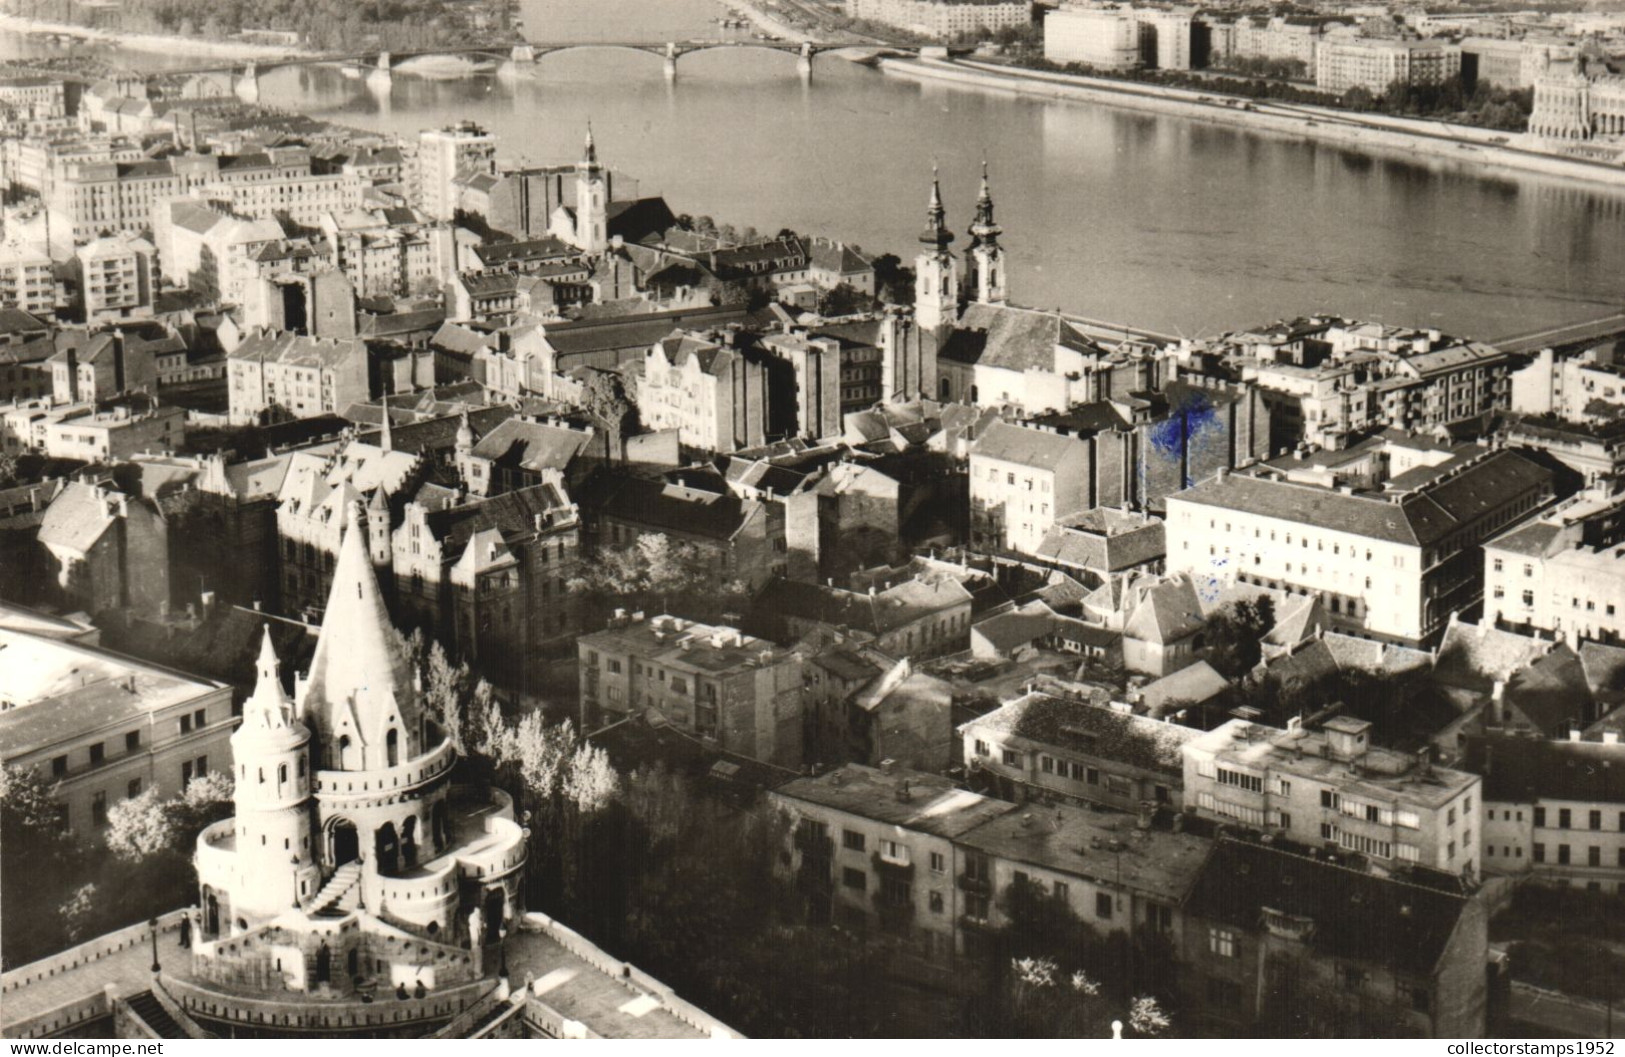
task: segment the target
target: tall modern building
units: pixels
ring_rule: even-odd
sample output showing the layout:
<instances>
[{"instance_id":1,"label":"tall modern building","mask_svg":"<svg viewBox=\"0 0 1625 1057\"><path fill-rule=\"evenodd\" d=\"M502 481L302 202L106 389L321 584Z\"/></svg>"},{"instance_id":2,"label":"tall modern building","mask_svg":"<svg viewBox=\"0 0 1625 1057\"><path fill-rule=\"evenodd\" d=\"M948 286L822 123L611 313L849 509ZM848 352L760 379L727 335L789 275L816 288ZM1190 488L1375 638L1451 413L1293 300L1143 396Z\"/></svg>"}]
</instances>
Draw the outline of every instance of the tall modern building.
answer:
<instances>
[{"instance_id":1,"label":"tall modern building","mask_svg":"<svg viewBox=\"0 0 1625 1057\"><path fill-rule=\"evenodd\" d=\"M465 121L442 129L426 130L419 135L419 208L434 220L451 220L456 210L458 190L454 183L457 178L478 173L495 173L496 138L474 122Z\"/></svg>"}]
</instances>

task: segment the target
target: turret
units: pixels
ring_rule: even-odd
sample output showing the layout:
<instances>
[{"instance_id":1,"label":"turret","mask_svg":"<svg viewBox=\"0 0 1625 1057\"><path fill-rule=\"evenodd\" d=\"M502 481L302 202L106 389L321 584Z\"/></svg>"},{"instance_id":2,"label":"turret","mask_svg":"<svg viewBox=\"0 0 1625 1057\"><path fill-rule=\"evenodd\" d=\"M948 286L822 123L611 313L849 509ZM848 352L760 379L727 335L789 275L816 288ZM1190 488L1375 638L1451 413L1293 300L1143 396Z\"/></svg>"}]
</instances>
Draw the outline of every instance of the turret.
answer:
<instances>
[{"instance_id":1,"label":"turret","mask_svg":"<svg viewBox=\"0 0 1625 1057\"><path fill-rule=\"evenodd\" d=\"M998 244L998 236L1003 232L994 219L994 207L989 184L987 163L983 161L982 179L975 217L969 229L972 239L971 247L968 255L967 296L975 301L986 304L1003 304L1006 299L1006 273L1003 248Z\"/></svg>"},{"instance_id":2,"label":"turret","mask_svg":"<svg viewBox=\"0 0 1625 1057\"><path fill-rule=\"evenodd\" d=\"M320 875L312 854L309 801L311 794L310 732L292 714L291 703L282 685L275 648L268 627L262 639L255 690L244 706L243 721L231 738L234 766L237 885L232 894L232 915L245 918L281 913L314 895Z\"/></svg>"},{"instance_id":3,"label":"turret","mask_svg":"<svg viewBox=\"0 0 1625 1057\"><path fill-rule=\"evenodd\" d=\"M934 166L931 191L928 203L927 226L918 238L924 247L916 259L916 283L915 314L919 327L934 331L953 324L957 320L959 287L957 262L948 248L954 237L947 227L937 171Z\"/></svg>"}]
</instances>

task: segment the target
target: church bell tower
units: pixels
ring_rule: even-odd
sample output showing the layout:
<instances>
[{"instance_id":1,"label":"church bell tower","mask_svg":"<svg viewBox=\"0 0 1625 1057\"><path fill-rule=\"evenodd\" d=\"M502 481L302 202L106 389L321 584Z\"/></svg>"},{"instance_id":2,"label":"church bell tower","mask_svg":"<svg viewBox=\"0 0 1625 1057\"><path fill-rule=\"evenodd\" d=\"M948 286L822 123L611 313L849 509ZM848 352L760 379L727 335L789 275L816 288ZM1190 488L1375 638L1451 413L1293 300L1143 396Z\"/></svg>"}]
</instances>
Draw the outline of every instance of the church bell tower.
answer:
<instances>
[{"instance_id":1,"label":"church bell tower","mask_svg":"<svg viewBox=\"0 0 1625 1057\"><path fill-rule=\"evenodd\" d=\"M915 319L919 327L928 331L936 331L957 321L959 285L957 261L948 248L954 237L947 227L936 169L934 167L926 228L918 238L924 247L916 259Z\"/></svg>"},{"instance_id":2,"label":"church bell tower","mask_svg":"<svg viewBox=\"0 0 1625 1057\"><path fill-rule=\"evenodd\" d=\"M968 255L967 298L983 304L1003 304L1006 300L1006 267L1003 248L997 242L1002 230L994 220L994 207L989 186L987 164L984 160L980 193L974 219L969 229L972 240Z\"/></svg>"}]
</instances>

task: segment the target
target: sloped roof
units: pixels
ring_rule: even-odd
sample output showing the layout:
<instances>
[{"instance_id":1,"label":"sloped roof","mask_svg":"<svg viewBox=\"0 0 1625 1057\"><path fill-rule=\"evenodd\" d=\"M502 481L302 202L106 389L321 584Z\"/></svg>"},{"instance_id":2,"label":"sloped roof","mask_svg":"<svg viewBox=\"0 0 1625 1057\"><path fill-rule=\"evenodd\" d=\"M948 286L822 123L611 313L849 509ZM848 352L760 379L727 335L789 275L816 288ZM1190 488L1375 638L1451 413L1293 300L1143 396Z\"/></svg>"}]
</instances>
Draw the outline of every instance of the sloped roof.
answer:
<instances>
[{"instance_id":1,"label":"sloped roof","mask_svg":"<svg viewBox=\"0 0 1625 1057\"><path fill-rule=\"evenodd\" d=\"M1159 583L1149 589L1130 615L1124 626L1125 637L1166 645L1196 634L1204 625L1200 603L1192 581L1181 577Z\"/></svg>"},{"instance_id":2,"label":"sloped roof","mask_svg":"<svg viewBox=\"0 0 1625 1057\"><path fill-rule=\"evenodd\" d=\"M563 426L509 417L480 438L473 450L474 455L498 461L513 460L521 467L532 472L547 469L564 470L593 441L592 433Z\"/></svg>"},{"instance_id":3,"label":"sloped roof","mask_svg":"<svg viewBox=\"0 0 1625 1057\"><path fill-rule=\"evenodd\" d=\"M1053 371L1056 367L1056 348L1060 347L1083 351L1100 352L1100 347L1057 313L1008 306L973 303L966 308L957 330L979 331L986 334L980 354L972 361L979 365L1022 371L1028 370Z\"/></svg>"},{"instance_id":4,"label":"sloped roof","mask_svg":"<svg viewBox=\"0 0 1625 1057\"><path fill-rule=\"evenodd\" d=\"M88 552L117 519L117 496L85 482L74 481L67 484L47 508L37 536L40 543L81 553ZM126 503L139 502L134 498L127 498Z\"/></svg>"},{"instance_id":5,"label":"sloped roof","mask_svg":"<svg viewBox=\"0 0 1625 1057\"><path fill-rule=\"evenodd\" d=\"M1382 877L1250 843L1221 838L1202 869L1184 907L1186 916L1233 926L1247 933L1259 933L1261 916L1266 909L1312 921L1305 943L1324 957L1376 964L1416 977L1430 977L1443 956L1468 901L1462 896Z\"/></svg>"},{"instance_id":6,"label":"sloped roof","mask_svg":"<svg viewBox=\"0 0 1625 1057\"><path fill-rule=\"evenodd\" d=\"M1055 628L1058 617L1048 605L1040 601L1015 609L988 617L973 625L972 631L987 641L1001 654L1007 654L1014 650L1028 645L1041 638L1047 637Z\"/></svg>"},{"instance_id":7,"label":"sloped roof","mask_svg":"<svg viewBox=\"0 0 1625 1057\"><path fill-rule=\"evenodd\" d=\"M1508 803L1529 803L1541 798L1625 804L1625 782L1619 779L1625 764L1625 744L1605 744L1599 741L1573 741L1503 735L1469 736L1461 768L1482 775L1484 800Z\"/></svg>"},{"instance_id":8,"label":"sloped roof","mask_svg":"<svg viewBox=\"0 0 1625 1057\"><path fill-rule=\"evenodd\" d=\"M756 608L780 618L800 618L835 627L845 627L880 635L951 607L970 604L971 593L955 579L942 577L932 581L911 579L872 594L778 578L769 581L756 600Z\"/></svg>"},{"instance_id":9,"label":"sloped roof","mask_svg":"<svg viewBox=\"0 0 1625 1057\"><path fill-rule=\"evenodd\" d=\"M1140 691L1140 703L1151 717L1160 718L1177 704L1197 704L1215 697L1229 689L1231 683L1205 660L1200 660L1195 663L1145 685Z\"/></svg>"},{"instance_id":10,"label":"sloped roof","mask_svg":"<svg viewBox=\"0 0 1625 1057\"><path fill-rule=\"evenodd\" d=\"M1488 694L1496 681L1506 681L1517 671L1528 666L1551 649L1550 642L1501 630L1487 624L1475 625L1457 621L1448 626L1439 647L1433 671L1435 681L1464 690Z\"/></svg>"},{"instance_id":11,"label":"sloped roof","mask_svg":"<svg viewBox=\"0 0 1625 1057\"><path fill-rule=\"evenodd\" d=\"M975 443L972 454L1052 471L1070 458L1087 458L1087 447L1076 438L1038 429L998 421L990 425Z\"/></svg>"},{"instance_id":12,"label":"sloped roof","mask_svg":"<svg viewBox=\"0 0 1625 1057\"><path fill-rule=\"evenodd\" d=\"M1503 698L1506 704L1519 710L1539 730L1549 734L1559 732L1566 724L1581 722L1587 715L1591 705L1588 681L1580 658L1567 643L1559 643L1548 653L1513 675L1506 685Z\"/></svg>"},{"instance_id":13,"label":"sloped roof","mask_svg":"<svg viewBox=\"0 0 1625 1057\"><path fill-rule=\"evenodd\" d=\"M667 531L721 541L731 540L755 513L759 504L728 494L720 494L657 481L623 476L606 482L609 491L598 506L599 516L618 519L657 531Z\"/></svg>"}]
</instances>

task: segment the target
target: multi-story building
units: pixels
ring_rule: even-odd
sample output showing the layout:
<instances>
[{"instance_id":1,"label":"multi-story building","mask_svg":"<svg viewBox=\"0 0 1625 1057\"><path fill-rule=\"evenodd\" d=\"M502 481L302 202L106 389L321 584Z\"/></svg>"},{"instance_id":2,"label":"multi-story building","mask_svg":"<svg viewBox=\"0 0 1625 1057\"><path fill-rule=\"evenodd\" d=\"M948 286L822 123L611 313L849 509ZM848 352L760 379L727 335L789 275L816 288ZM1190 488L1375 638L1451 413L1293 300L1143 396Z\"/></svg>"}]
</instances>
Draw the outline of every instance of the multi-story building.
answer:
<instances>
[{"instance_id":1,"label":"multi-story building","mask_svg":"<svg viewBox=\"0 0 1625 1057\"><path fill-rule=\"evenodd\" d=\"M1047 61L1063 64L1079 63L1098 69L1131 69L1141 65L1139 30L1134 11L1126 9L1063 7L1049 13L1044 21L1044 56Z\"/></svg>"},{"instance_id":2,"label":"multi-story building","mask_svg":"<svg viewBox=\"0 0 1625 1057\"><path fill-rule=\"evenodd\" d=\"M1183 745L1200 736L1200 731L1090 702L1032 691L959 727L967 766L991 780L997 792L1012 800L1029 798L1097 804L1133 812L1146 802L1178 811L1183 801Z\"/></svg>"},{"instance_id":3,"label":"multi-story building","mask_svg":"<svg viewBox=\"0 0 1625 1057\"><path fill-rule=\"evenodd\" d=\"M174 452L184 445L186 412L184 408L173 406L154 406L139 410L119 405L99 411L94 405L80 404L61 407L43 423L42 451L50 457L110 462L121 461L143 452Z\"/></svg>"},{"instance_id":4,"label":"multi-story building","mask_svg":"<svg viewBox=\"0 0 1625 1057\"><path fill-rule=\"evenodd\" d=\"M940 775L883 765L879 768L850 764L821 776L798 778L771 791L770 800L792 821L792 857L789 868L804 899L808 920L886 936L914 955L918 969L947 968L958 948L962 921L988 921L992 914L991 869L979 856L977 875L968 877L955 840L984 823L1019 809L1013 804L963 791Z\"/></svg>"},{"instance_id":5,"label":"multi-story building","mask_svg":"<svg viewBox=\"0 0 1625 1057\"><path fill-rule=\"evenodd\" d=\"M1578 732L1561 741L1521 736L1493 735L1468 738L1463 767L1483 775L1484 813L1484 867L1485 873L1625 894L1625 749L1616 730L1604 730L1600 741L1582 740Z\"/></svg>"},{"instance_id":6,"label":"multi-story building","mask_svg":"<svg viewBox=\"0 0 1625 1057\"><path fill-rule=\"evenodd\" d=\"M618 475L597 482L599 501L592 505L598 546L624 547L647 535L664 535L670 540L694 547L715 572L719 583L740 582L754 589L789 570L784 507L783 503L741 497L675 483Z\"/></svg>"},{"instance_id":7,"label":"multi-story building","mask_svg":"<svg viewBox=\"0 0 1625 1057\"><path fill-rule=\"evenodd\" d=\"M971 543L978 548L1036 554L1047 533L1059 519L1081 513L1090 507L1091 448L1087 441L1053 429L996 421L983 432L970 452Z\"/></svg>"},{"instance_id":8,"label":"multi-story building","mask_svg":"<svg viewBox=\"0 0 1625 1057\"><path fill-rule=\"evenodd\" d=\"M1315 69L1316 87L1323 91L1339 94L1357 87L1379 96L1395 83L1414 87L1439 85L1461 74L1462 55L1460 45L1446 41L1430 39L1426 40L1357 38L1324 40L1318 47Z\"/></svg>"},{"instance_id":9,"label":"multi-story building","mask_svg":"<svg viewBox=\"0 0 1625 1057\"><path fill-rule=\"evenodd\" d=\"M1609 345L1605 344L1561 357L1549 348L1541 350L1510 376L1510 409L1516 413L1537 416L1550 415L1573 422L1612 421L1625 403L1625 367L1615 362Z\"/></svg>"},{"instance_id":10,"label":"multi-story building","mask_svg":"<svg viewBox=\"0 0 1625 1057\"><path fill-rule=\"evenodd\" d=\"M33 244L12 242L0 248L0 307L15 308L45 318L54 318L57 304L57 288L53 261L45 247Z\"/></svg>"},{"instance_id":11,"label":"multi-story building","mask_svg":"<svg viewBox=\"0 0 1625 1057\"><path fill-rule=\"evenodd\" d=\"M635 397L643 424L651 430L676 429L682 444L699 450L725 453L765 443L769 412L766 368L739 344L739 333L729 330L713 336L677 332L652 346L646 355Z\"/></svg>"},{"instance_id":12,"label":"multi-story building","mask_svg":"<svg viewBox=\"0 0 1625 1057\"><path fill-rule=\"evenodd\" d=\"M357 210L339 214L326 214L321 218L320 225L328 244L332 247L336 266L347 275L359 296L389 295L402 296L422 292L434 284L436 273L436 257L432 240L419 224L390 214L403 211Z\"/></svg>"},{"instance_id":13,"label":"multi-story building","mask_svg":"<svg viewBox=\"0 0 1625 1057\"><path fill-rule=\"evenodd\" d=\"M0 404L18 404L51 397L54 387L53 370L50 361L56 352L49 325L33 315L17 309L0 307ZM0 427L0 451L8 439Z\"/></svg>"},{"instance_id":14,"label":"multi-story building","mask_svg":"<svg viewBox=\"0 0 1625 1057\"><path fill-rule=\"evenodd\" d=\"M59 78L33 75L14 75L0 78L0 106L11 112L12 118L26 121L42 121L66 116L65 81Z\"/></svg>"},{"instance_id":15,"label":"multi-story building","mask_svg":"<svg viewBox=\"0 0 1625 1057\"><path fill-rule=\"evenodd\" d=\"M1625 132L1625 77L1588 68L1583 60L1557 67L1551 64L1549 56L1543 53L1534 82L1534 103L1528 126L1529 133L1538 137L1568 141L1588 140L1598 137L1616 137Z\"/></svg>"},{"instance_id":16,"label":"multi-story building","mask_svg":"<svg viewBox=\"0 0 1625 1057\"><path fill-rule=\"evenodd\" d=\"M1310 16L1243 16L1234 22L1230 55L1235 57L1299 62L1307 72L1315 70L1317 52L1324 39L1326 24L1321 20Z\"/></svg>"},{"instance_id":17,"label":"multi-story building","mask_svg":"<svg viewBox=\"0 0 1625 1057\"><path fill-rule=\"evenodd\" d=\"M912 576L884 586L871 585L868 592L776 578L759 594L753 607L758 628L777 641L794 641L816 634L829 633L874 647L891 656L922 660L963 650L969 645L972 595L955 576L944 574Z\"/></svg>"},{"instance_id":18,"label":"multi-story building","mask_svg":"<svg viewBox=\"0 0 1625 1057\"><path fill-rule=\"evenodd\" d=\"M338 413L353 403L364 403L371 397L366 343L358 339L329 339L259 330L246 336L228 355L227 371L231 421L241 424L254 423L267 414L304 418Z\"/></svg>"},{"instance_id":19,"label":"multi-story building","mask_svg":"<svg viewBox=\"0 0 1625 1057\"><path fill-rule=\"evenodd\" d=\"M247 298L250 284L263 273L258 258L262 249L273 247L287 237L283 227L276 219L251 219L226 212L219 205L197 197L181 197L162 204L155 212L154 239L163 276L171 284L188 288L201 296L240 306Z\"/></svg>"},{"instance_id":20,"label":"multi-story building","mask_svg":"<svg viewBox=\"0 0 1625 1057\"><path fill-rule=\"evenodd\" d=\"M1481 543L1546 506L1552 499L1552 473L1513 452L1464 448L1435 463L1427 451L1413 462L1402 445L1385 445L1362 449L1335 469L1284 459L1249 472L1223 472L1168 498L1167 567L1209 581L1251 583L1319 596L1331 624L1342 630L1410 645L1421 643L1442 631L1451 614L1479 603L1484 589Z\"/></svg>"},{"instance_id":21,"label":"multi-story building","mask_svg":"<svg viewBox=\"0 0 1625 1057\"><path fill-rule=\"evenodd\" d=\"M1184 744L1184 807L1202 816L1274 834L1300 847L1323 848L1338 856L1360 856L1374 871L1391 872L1414 866L1477 878L1480 872L1483 842L1479 776L1433 765L1426 749L1418 757L1370 745L1370 722L1336 715L1313 730L1294 719L1285 730L1236 719Z\"/></svg>"},{"instance_id":22,"label":"multi-story building","mask_svg":"<svg viewBox=\"0 0 1625 1057\"><path fill-rule=\"evenodd\" d=\"M1580 638L1617 642L1625 632L1625 572L1619 569L1618 551L1625 540L1625 499L1595 491L1580 494L1538 519L1485 542L1483 550L1485 588L1484 615L1490 621L1565 635L1577 644Z\"/></svg>"},{"instance_id":23,"label":"multi-story building","mask_svg":"<svg viewBox=\"0 0 1625 1057\"><path fill-rule=\"evenodd\" d=\"M144 238L122 235L97 239L77 249L74 258L74 269L77 277L79 306L85 321L92 323L151 315L156 291L154 246Z\"/></svg>"},{"instance_id":24,"label":"multi-story building","mask_svg":"<svg viewBox=\"0 0 1625 1057\"><path fill-rule=\"evenodd\" d=\"M160 797L178 796L190 780L230 766L229 738L236 724L231 687L156 666L76 640L0 627L0 738L5 767L31 770L51 786L58 828L83 845L97 846L105 839L110 806L155 789Z\"/></svg>"},{"instance_id":25,"label":"multi-story building","mask_svg":"<svg viewBox=\"0 0 1625 1057\"><path fill-rule=\"evenodd\" d=\"M152 503L95 485L78 481L68 484L52 502L40 524L37 541L52 590L47 593L55 603L94 614L118 612L152 618L165 614L169 603L169 578L167 524Z\"/></svg>"},{"instance_id":26,"label":"multi-story building","mask_svg":"<svg viewBox=\"0 0 1625 1057\"><path fill-rule=\"evenodd\" d=\"M840 332L768 334L759 339L762 350L789 364L794 376L796 402L793 434L812 440L841 435L845 415L871 408L885 396L882 389L884 349L868 341L855 342Z\"/></svg>"},{"instance_id":27,"label":"multi-story building","mask_svg":"<svg viewBox=\"0 0 1625 1057\"><path fill-rule=\"evenodd\" d=\"M380 570L393 588L398 618L429 629L459 657L473 665L498 688L533 699L539 689L531 685L537 656L566 649L579 626L577 599L566 586L577 570L580 548L580 519L557 470L550 472L543 483L432 510L419 501L407 502L400 525L391 533L389 563ZM377 503L378 517L387 517L387 507Z\"/></svg>"},{"instance_id":28,"label":"multi-story building","mask_svg":"<svg viewBox=\"0 0 1625 1057\"><path fill-rule=\"evenodd\" d=\"M1625 473L1625 421L1617 420L1604 423L1575 422L1546 416L1532 417L1512 415L1505 421L1505 440L1509 447L1531 449L1543 453L1574 472L1588 487L1620 480Z\"/></svg>"},{"instance_id":29,"label":"multi-story building","mask_svg":"<svg viewBox=\"0 0 1625 1057\"><path fill-rule=\"evenodd\" d=\"M1005 28L1024 28L1032 23L1032 10L1029 4L1003 1L957 3L946 0L847 0L847 10L852 17L878 22L937 40L946 40L970 34L989 34Z\"/></svg>"},{"instance_id":30,"label":"multi-story building","mask_svg":"<svg viewBox=\"0 0 1625 1057\"><path fill-rule=\"evenodd\" d=\"M1488 1002L1487 915L1482 899L1445 889L1380 877L1256 843L1222 838L1202 867L1184 903L1182 944L1178 951L1181 1014L1189 1032L1210 1037L1471 1038L1484 1035Z\"/></svg>"},{"instance_id":31,"label":"multi-story building","mask_svg":"<svg viewBox=\"0 0 1625 1057\"><path fill-rule=\"evenodd\" d=\"M53 338L57 350L50 360L54 400L60 404L102 401L127 393L156 393L158 378L156 357L151 347L116 329L97 331L76 328L58 331Z\"/></svg>"},{"instance_id":32,"label":"multi-story building","mask_svg":"<svg viewBox=\"0 0 1625 1057\"><path fill-rule=\"evenodd\" d=\"M425 130L419 134L417 163L418 179L418 207L433 220L452 220L457 212L459 192L457 181L480 173L491 174L495 172L496 138L474 123L465 121L442 129Z\"/></svg>"},{"instance_id":33,"label":"multi-story building","mask_svg":"<svg viewBox=\"0 0 1625 1057\"><path fill-rule=\"evenodd\" d=\"M639 617L619 618L608 629L578 638L582 729L592 731L630 716L656 711L677 729L714 743L722 750L785 767L798 768L802 762L803 716L803 662L795 652L727 627L702 624L663 614L646 621Z\"/></svg>"}]
</instances>

